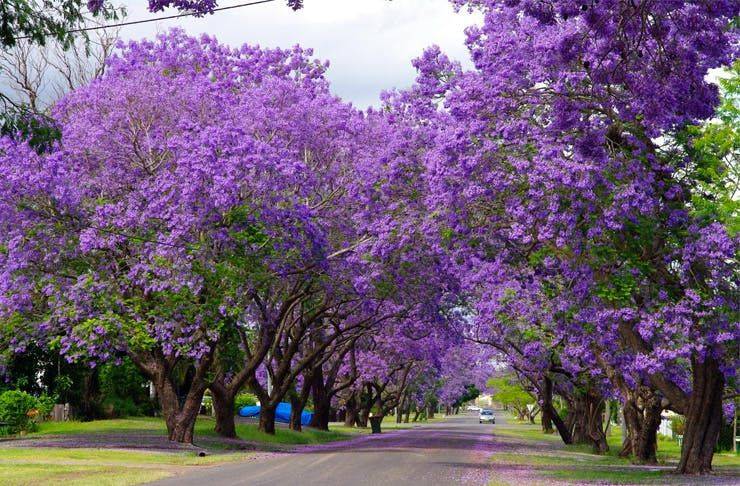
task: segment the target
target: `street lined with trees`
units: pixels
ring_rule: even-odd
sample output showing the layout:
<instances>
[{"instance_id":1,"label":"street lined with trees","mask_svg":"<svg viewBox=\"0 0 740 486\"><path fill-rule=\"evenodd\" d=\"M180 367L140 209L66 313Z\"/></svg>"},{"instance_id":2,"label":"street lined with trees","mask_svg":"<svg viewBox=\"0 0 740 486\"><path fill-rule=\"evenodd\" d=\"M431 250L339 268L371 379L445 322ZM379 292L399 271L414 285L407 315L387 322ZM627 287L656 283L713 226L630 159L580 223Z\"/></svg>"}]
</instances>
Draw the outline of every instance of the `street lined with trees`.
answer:
<instances>
[{"instance_id":1,"label":"street lined with trees","mask_svg":"<svg viewBox=\"0 0 740 486\"><path fill-rule=\"evenodd\" d=\"M660 417L667 410L686 417L677 473L708 474L721 436L736 416L740 320L738 115L740 63L737 59L739 4L733 0L451 0L456 7L481 11L482 23L465 31L473 68L466 69L433 46L412 62L419 74L413 87L384 93L380 108L362 111L333 95L325 74L329 64L314 58L312 50L227 46L210 36L192 37L177 28L151 39L98 48L106 63L61 55L63 72L84 72L65 85L49 108L35 96L52 61L23 67L37 79L17 84L0 141L0 365L8 388L60 396L64 373L91 392L76 401L93 404L103 388L115 397L128 395L142 413L160 412L170 441L192 444L205 397L212 403L218 435L236 438L235 409L242 393L251 392L260 404L259 431L275 435L277 405L291 403L290 429L302 431L301 411L313 409L311 427L326 431L334 420L360 428L389 415L405 423L454 412L485 389L517 414L568 444L586 444L598 455L609 451L609 426L617 416L625 429L620 454L638 464L657 464ZM6 51L0 74L17 71L19 58L8 49L29 48L46 40L19 16L17 32L0 32ZM215 1L151 2L152 13L170 7L205 16L218 7ZM111 19L119 11L104 1L88 2L88 14ZM127 391L150 383L155 403ZM63 47L78 49L62 31L54 32Z\"/></svg>"}]
</instances>

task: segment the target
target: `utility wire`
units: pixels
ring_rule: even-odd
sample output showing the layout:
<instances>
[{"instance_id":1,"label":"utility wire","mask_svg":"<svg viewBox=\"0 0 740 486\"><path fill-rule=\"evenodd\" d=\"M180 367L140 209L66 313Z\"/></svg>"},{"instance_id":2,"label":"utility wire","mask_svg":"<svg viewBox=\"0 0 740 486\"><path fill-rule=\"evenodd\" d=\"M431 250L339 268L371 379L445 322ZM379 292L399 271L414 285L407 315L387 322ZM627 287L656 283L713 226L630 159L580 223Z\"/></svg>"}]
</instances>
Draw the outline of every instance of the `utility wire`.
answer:
<instances>
[{"instance_id":1,"label":"utility wire","mask_svg":"<svg viewBox=\"0 0 740 486\"><path fill-rule=\"evenodd\" d=\"M65 32L67 34L72 34L111 28L118 28L128 26L179 18L199 15L203 15L199 12L187 12L173 15L141 20L124 22L113 24L86 27L75 29L71 29ZM228 10L274 2L275 0L258 0L230 6L216 8L206 13L213 13ZM19 40L28 39L32 37L31 35L15 37L14 40Z\"/></svg>"}]
</instances>

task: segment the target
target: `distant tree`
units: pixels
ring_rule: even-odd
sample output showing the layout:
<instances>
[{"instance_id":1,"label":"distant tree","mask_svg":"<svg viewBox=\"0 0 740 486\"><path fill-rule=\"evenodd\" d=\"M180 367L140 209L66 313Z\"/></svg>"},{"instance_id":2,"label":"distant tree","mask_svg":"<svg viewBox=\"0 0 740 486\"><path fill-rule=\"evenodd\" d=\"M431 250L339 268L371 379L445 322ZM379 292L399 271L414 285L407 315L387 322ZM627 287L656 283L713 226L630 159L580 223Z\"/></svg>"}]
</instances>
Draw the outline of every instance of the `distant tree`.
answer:
<instances>
[{"instance_id":1,"label":"distant tree","mask_svg":"<svg viewBox=\"0 0 740 486\"><path fill-rule=\"evenodd\" d=\"M492 399L511 409L516 413L519 420L523 420L528 419L532 421L537 412L531 414L526 405L536 403L535 397L531 394L512 376L503 376L505 377L493 378L489 381L488 386L493 389Z\"/></svg>"},{"instance_id":2,"label":"distant tree","mask_svg":"<svg viewBox=\"0 0 740 486\"><path fill-rule=\"evenodd\" d=\"M452 404L455 409L459 408L463 404L470 401L474 400L480 396L480 390L476 386L471 384L467 386L464 393Z\"/></svg>"}]
</instances>

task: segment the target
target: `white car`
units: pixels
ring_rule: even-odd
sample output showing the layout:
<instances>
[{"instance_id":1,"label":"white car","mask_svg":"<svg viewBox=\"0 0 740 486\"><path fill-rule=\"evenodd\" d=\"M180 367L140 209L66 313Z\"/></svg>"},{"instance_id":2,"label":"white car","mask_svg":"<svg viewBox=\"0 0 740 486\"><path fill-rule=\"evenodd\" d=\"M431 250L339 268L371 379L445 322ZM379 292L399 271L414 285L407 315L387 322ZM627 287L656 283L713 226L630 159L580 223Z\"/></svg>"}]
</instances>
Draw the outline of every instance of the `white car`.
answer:
<instances>
[{"instance_id":1,"label":"white car","mask_svg":"<svg viewBox=\"0 0 740 486\"><path fill-rule=\"evenodd\" d=\"M471 405L466 408L467 411L479 412L481 409L481 408L474 405Z\"/></svg>"},{"instance_id":2,"label":"white car","mask_svg":"<svg viewBox=\"0 0 740 486\"><path fill-rule=\"evenodd\" d=\"M479 423L483 423L487 422L493 424L495 424L495 416L493 415L493 411L489 409L482 409L480 410L479 419Z\"/></svg>"}]
</instances>

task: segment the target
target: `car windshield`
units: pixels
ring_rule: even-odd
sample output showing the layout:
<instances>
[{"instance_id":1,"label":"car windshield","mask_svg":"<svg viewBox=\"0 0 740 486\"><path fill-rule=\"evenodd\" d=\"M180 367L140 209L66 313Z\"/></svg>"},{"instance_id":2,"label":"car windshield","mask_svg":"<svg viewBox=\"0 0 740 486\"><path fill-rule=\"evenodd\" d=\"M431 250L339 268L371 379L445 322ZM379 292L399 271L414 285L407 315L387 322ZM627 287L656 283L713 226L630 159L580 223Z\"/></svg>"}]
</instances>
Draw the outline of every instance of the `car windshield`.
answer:
<instances>
[{"instance_id":1,"label":"car windshield","mask_svg":"<svg viewBox=\"0 0 740 486\"><path fill-rule=\"evenodd\" d=\"M493 415L492 411L490 410L482 410L481 413L481 415Z\"/></svg>"}]
</instances>

